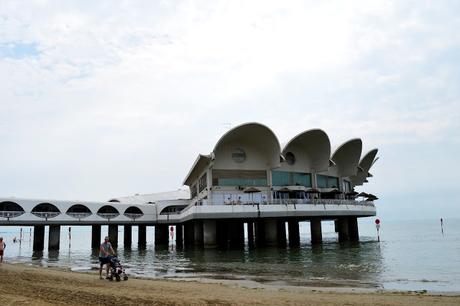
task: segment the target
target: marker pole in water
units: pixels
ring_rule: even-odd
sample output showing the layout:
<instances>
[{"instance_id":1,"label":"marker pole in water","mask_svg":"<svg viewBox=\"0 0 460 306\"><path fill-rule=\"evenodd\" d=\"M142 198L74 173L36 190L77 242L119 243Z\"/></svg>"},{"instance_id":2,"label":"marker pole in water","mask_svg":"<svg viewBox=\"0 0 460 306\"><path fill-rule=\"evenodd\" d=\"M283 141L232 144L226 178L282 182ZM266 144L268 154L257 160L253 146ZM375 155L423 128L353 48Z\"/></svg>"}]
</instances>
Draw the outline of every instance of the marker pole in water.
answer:
<instances>
[{"instance_id":1,"label":"marker pole in water","mask_svg":"<svg viewBox=\"0 0 460 306\"><path fill-rule=\"evenodd\" d=\"M71 228L69 225L68 231L69 245L69 249L71 246Z\"/></svg>"},{"instance_id":2,"label":"marker pole in water","mask_svg":"<svg viewBox=\"0 0 460 306\"><path fill-rule=\"evenodd\" d=\"M443 218L440 218L441 229L442 235L444 235L443 226Z\"/></svg>"},{"instance_id":3,"label":"marker pole in water","mask_svg":"<svg viewBox=\"0 0 460 306\"><path fill-rule=\"evenodd\" d=\"M21 244L22 243L23 235L23 230L24 229L20 228L20 234L19 243Z\"/></svg>"},{"instance_id":4,"label":"marker pole in water","mask_svg":"<svg viewBox=\"0 0 460 306\"><path fill-rule=\"evenodd\" d=\"M380 237L379 233L380 225L380 220L377 218L375 221L377 233L377 238L379 243L380 241Z\"/></svg>"}]
</instances>

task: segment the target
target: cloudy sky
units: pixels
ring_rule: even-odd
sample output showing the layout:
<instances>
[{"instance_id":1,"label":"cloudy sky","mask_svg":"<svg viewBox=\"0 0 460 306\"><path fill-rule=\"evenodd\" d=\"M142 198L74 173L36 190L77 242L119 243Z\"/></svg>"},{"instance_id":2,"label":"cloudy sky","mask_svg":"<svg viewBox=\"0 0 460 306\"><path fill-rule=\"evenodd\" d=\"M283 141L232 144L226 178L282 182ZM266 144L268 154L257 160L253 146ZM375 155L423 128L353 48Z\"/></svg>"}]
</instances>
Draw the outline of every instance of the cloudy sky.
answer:
<instances>
[{"instance_id":1,"label":"cloudy sky","mask_svg":"<svg viewBox=\"0 0 460 306\"><path fill-rule=\"evenodd\" d=\"M460 217L459 174L460 137L460 5L458 1L121 1L12 1L0 0L0 196L61 199L104 200L118 196L178 189L198 153L209 153L217 140L229 127L248 121L258 121L271 127L283 142L305 129L321 128L329 134L333 148L352 137L363 138L364 152L378 146L380 159L372 170L374 176L362 190L377 194L379 215L386 218Z\"/></svg>"}]
</instances>

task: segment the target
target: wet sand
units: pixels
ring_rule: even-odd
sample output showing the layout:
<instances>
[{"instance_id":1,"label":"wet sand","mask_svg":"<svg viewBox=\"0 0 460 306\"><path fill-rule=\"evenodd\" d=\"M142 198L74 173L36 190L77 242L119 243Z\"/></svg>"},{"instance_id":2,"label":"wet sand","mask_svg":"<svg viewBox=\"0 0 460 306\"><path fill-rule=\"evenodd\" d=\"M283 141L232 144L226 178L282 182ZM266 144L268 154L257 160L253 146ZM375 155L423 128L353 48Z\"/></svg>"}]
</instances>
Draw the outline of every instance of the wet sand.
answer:
<instances>
[{"instance_id":1,"label":"wet sand","mask_svg":"<svg viewBox=\"0 0 460 306\"><path fill-rule=\"evenodd\" d=\"M249 288L233 283L208 283L184 281L142 279L135 279L131 278L125 282L110 282L106 280L99 280L98 274L94 272L88 273L73 272L60 269L33 267L20 264L13 264L2 263L0 267L0 293L1 305L460 305L460 294L452 294L446 295L417 292L394 292L368 291L348 289L326 289L279 287Z\"/></svg>"}]
</instances>

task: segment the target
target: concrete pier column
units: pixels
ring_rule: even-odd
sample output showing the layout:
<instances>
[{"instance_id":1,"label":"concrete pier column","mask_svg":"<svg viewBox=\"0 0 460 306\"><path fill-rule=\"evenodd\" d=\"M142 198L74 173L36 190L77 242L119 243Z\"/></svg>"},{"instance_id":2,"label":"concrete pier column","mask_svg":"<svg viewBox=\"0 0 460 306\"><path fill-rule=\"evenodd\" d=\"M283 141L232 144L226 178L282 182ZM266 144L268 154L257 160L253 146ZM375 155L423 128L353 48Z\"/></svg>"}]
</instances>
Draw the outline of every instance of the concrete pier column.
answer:
<instances>
[{"instance_id":1,"label":"concrete pier column","mask_svg":"<svg viewBox=\"0 0 460 306\"><path fill-rule=\"evenodd\" d=\"M203 243L205 248L215 248L217 245L217 237L216 220L203 220Z\"/></svg>"},{"instance_id":2,"label":"concrete pier column","mask_svg":"<svg viewBox=\"0 0 460 306\"><path fill-rule=\"evenodd\" d=\"M100 247L101 241L101 225L92 225L92 235L91 246L93 249L97 249Z\"/></svg>"},{"instance_id":3,"label":"concrete pier column","mask_svg":"<svg viewBox=\"0 0 460 306\"><path fill-rule=\"evenodd\" d=\"M48 250L59 250L60 244L60 231L61 229L59 225L50 225L49 228L49 236Z\"/></svg>"},{"instance_id":4,"label":"concrete pier column","mask_svg":"<svg viewBox=\"0 0 460 306\"><path fill-rule=\"evenodd\" d=\"M194 244L194 226L193 221L188 221L184 223L184 245L187 247L193 246Z\"/></svg>"},{"instance_id":5,"label":"concrete pier column","mask_svg":"<svg viewBox=\"0 0 460 306\"><path fill-rule=\"evenodd\" d=\"M263 246L265 243L265 225L263 220L258 220L254 223L255 231L255 235L256 245L259 246Z\"/></svg>"},{"instance_id":6,"label":"concrete pier column","mask_svg":"<svg viewBox=\"0 0 460 306\"><path fill-rule=\"evenodd\" d=\"M138 246L143 247L147 246L146 245L147 240L146 237L146 229L147 231L146 225L138 225Z\"/></svg>"},{"instance_id":7,"label":"concrete pier column","mask_svg":"<svg viewBox=\"0 0 460 306\"><path fill-rule=\"evenodd\" d=\"M176 247L182 247L183 245L183 225L181 224L177 224L176 227Z\"/></svg>"},{"instance_id":8,"label":"concrete pier column","mask_svg":"<svg viewBox=\"0 0 460 306\"><path fill-rule=\"evenodd\" d=\"M313 244L317 244L322 243L322 234L321 219L319 218L312 218L310 221L311 242Z\"/></svg>"},{"instance_id":9,"label":"concrete pier column","mask_svg":"<svg viewBox=\"0 0 460 306\"><path fill-rule=\"evenodd\" d=\"M284 247L287 243L286 242L286 225L285 220L281 219L278 219L277 222L277 240L278 246Z\"/></svg>"},{"instance_id":10,"label":"concrete pier column","mask_svg":"<svg viewBox=\"0 0 460 306\"><path fill-rule=\"evenodd\" d=\"M359 241L358 221L357 218L358 217L349 217L348 220L348 224L349 238L350 240L355 242Z\"/></svg>"},{"instance_id":11,"label":"concrete pier column","mask_svg":"<svg viewBox=\"0 0 460 306\"><path fill-rule=\"evenodd\" d=\"M296 220L291 220L289 221L288 222L288 230L289 240L289 244L291 247L298 246L300 245L300 241L299 222Z\"/></svg>"},{"instance_id":12,"label":"concrete pier column","mask_svg":"<svg viewBox=\"0 0 460 306\"><path fill-rule=\"evenodd\" d=\"M225 220L219 219L221 220L216 220L216 227L217 243L219 247L224 247L222 248L228 247L229 236L228 235L228 222Z\"/></svg>"},{"instance_id":13,"label":"concrete pier column","mask_svg":"<svg viewBox=\"0 0 460 306\"><path fill-rule=\"evenodd\" d=\"M277 244L278 240L278 229L277 220L275 219L265 219L264 222L263 220L264 224L265 240L264 241L266 245L272 246Z\"/></svg>"},{"instance_id":14,"label":"concrete pier column","mask_svg":"<svg viewBox=\"0 0 460 306\"><path fill-rule=\"evenodd\" d=\"M229 220L228 223L228 233L229 243L231 247L239 247L244 245L244 225L243 221L239 220Z\"/></svg>"},{"instance_id":15,"label":"concrete pier column","mask_svg":"<svg viewBox=\"0 0 460 306\"><path fill-rule=\"evenodd\" d=\"M35 226L34 227L33 247L34 252L35 251L42 251L44 248L44 237L45 229L44 225L37 225Z\"/></svg>"},{"instance_id":16,"label":"concrete pier column","mask_svg":"<svg viewBox=\"0 0 460 306\"><path fill-rule=\"evenodd\" d=\"M115 249L118 245L118 225L110 224L108 230L108 231L109 240L111 244Z\"/></svg>"},{"instance_id":17,"label":"concrete pier column","mask_svg":"<svg viewBox=\"0 0 460 306\"><path fill-rule=\"evenodd\" d=\"M254 245L255 242L254 237L254 222L250 222L252 221L248 222L247 223L247 227L248 239L248 243L250 246Z\"/></svg>"},{"instance_id":18,"label":"concrete pier column","mask_svg":"<svg viewBox=\"0 0 460 306\"><path fill-rule=\"evenodd\" d=\"M155 246L160 245L168 245L169 241L168 225L160 224L162 225L155 225Z\"/></svg>"},{"instance_id":19,"label":"concrete pier column","mask_svg":"<svg viewBox=\"0 0 460 306\"><path fill-rule=\"evenodd\" d=\"M195 220L194 222L193 220L194 232L194 245L198 246L202 246L203 244L203 221L201 220Z\"/></svg>"},{"instance_id":20,"label":"concrete pier column","mask_svg":"<svg viewBox=\"0 0 460 306\"><path fill-rule=\"evenodd\" d=\"M132 243L132 225L124 225L124 241L123 239L124 247L126 248L130 248Z\"/></svg>"},{"instance_id":21,"label":"concrete pier column","mask_svg":"<svg viewBox=\"0 0 460 306\"><path fill-rule=\"evenodd\" d=\"M339 242L342 242L349 241L349 235L348 222L348 218L346 217L342 217L337 220L338 234L339 238Z\"/></svg>"}]
</instances>

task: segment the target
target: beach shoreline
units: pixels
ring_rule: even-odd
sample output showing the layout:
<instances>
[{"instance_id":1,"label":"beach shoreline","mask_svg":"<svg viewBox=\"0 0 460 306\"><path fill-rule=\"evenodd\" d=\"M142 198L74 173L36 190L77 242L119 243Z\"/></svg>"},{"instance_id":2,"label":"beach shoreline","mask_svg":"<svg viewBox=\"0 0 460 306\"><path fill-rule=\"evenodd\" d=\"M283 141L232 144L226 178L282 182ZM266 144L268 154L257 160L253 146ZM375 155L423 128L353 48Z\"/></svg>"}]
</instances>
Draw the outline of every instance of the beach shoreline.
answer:
<instances>
[{"instance_id":1,"label":"beach shoreline","mask_svg":"<svg viewBox=\"0 0 460 306\"><path fill-rule=\"evenodd\" d=\"M46 268L22 264L2 263L0 267L1 279L0 293L3 305L93 305L97 304L104 305L112 304L121 305L130 305L134 304L145 305L251 305L367 305L371 304L388 305L460 305L460 293L456 292L445 293L418 291L388 291L380 289L331 287L305 287L264 285L252 286L245 282L222 280L196 279L166 279L132 278L125 282L111 282L99 279L97 272L74 272L69 269L53 267Z\"/></svg>"}]
</instances>

